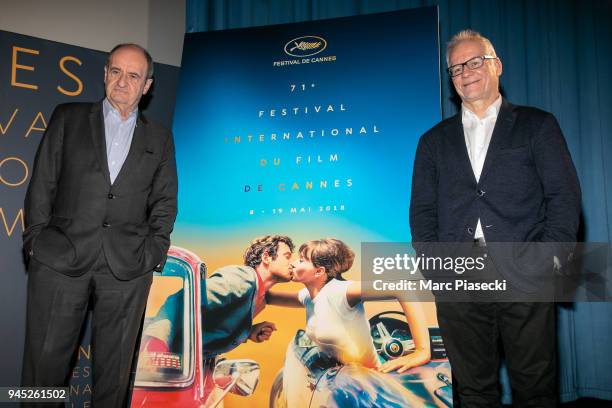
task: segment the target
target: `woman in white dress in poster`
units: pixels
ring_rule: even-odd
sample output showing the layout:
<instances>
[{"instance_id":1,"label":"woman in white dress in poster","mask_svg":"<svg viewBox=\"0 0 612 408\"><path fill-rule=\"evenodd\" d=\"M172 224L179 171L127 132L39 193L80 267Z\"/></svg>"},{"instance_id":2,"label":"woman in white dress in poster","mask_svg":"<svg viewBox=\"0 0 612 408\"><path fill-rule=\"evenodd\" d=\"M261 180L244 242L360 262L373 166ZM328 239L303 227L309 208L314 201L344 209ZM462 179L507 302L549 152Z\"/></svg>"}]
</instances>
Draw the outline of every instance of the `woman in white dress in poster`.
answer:
<instances>
[{"instance_id":1,"label":"woman in white dress in poster","mask_svg":"<svg viewBox=\"0 0 612 408\"><path fill-rule=\"evenodd\" d=\"M400 373L414 367L426 364L431 359L430 341L423 308L419 302L403 302L394 294L369 290L363 290L360 281L343 280L342 274L351 268L354 258L354 253L345 243L336 239L329 238L305 242L299 249L299 259L292 263L293 273L292 281L301 282L306 287L298 292L270 292L267 296L267 304L291 307L306 307L306 335L322 351L342 364L357 364L383 372L396 371ZM370 332L370 326L365 314L363 302L370 300L394 299L399 302L406 318L414 343L414 351L401 357L383 362L377 353ZM294 375L295 369L287 370L283 383L287 398L292 399L289 390L299 386L286 378L288 373Z\"/></svg>"}]
</instances>

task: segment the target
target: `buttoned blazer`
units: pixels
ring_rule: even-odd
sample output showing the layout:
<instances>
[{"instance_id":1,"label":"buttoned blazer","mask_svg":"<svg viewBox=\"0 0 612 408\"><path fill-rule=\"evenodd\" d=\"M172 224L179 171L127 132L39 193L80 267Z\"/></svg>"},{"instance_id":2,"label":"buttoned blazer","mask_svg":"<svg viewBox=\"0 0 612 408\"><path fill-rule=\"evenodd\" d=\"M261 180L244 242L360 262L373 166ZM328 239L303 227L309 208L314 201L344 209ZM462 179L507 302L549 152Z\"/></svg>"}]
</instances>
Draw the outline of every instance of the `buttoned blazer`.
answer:
<instances>
[{"instance_id":1,"label":"buttoned blazer","mask_svg":"<svg viewBox=\"0 0 612 408\"><path fill-rule=\"evenodd\" d=\"M160 269L163 265L170 242L170 237L177 211L177 178L173 138L169 130L139 114L128 155L115 181L111 186L107 160L102 102L90 103L72 103L60 105L54 111L36 154L33 170L24 205L26 228L23 235L26 258L30 257L62 273L73 276L81 275L91 267L102 250L113 274L121 279L132 279L156 268Z\"/></svg>"},{"instance_id":2,"label":"buttoned blazer","mask_svg":"<svg viewBox=\"0 0 612 408\"><path fill-rule=\"evenodd\" d=\"M473 239L479 217L486 240L491 243L506 242L575 242L579 223L581 193L578 178L567 145L557 121L553 115L537 108L514 105L503 99L493 132L480 179L476 181L469 158L460 113L437 124L420 138L415 157L411 194L410 219L413 242L469 242Z\"/></svg>"}]
</instances>

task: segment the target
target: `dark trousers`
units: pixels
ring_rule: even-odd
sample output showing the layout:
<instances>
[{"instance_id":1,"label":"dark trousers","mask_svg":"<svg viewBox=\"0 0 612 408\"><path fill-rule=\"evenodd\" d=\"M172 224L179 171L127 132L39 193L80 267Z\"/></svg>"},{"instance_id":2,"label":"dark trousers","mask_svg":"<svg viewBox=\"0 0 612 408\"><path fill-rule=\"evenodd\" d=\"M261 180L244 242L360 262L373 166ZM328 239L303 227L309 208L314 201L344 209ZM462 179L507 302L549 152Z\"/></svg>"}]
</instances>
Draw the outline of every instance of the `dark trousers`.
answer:
<instances>
[{"instance_id":1,"label":"dark trousers","mask_svg":"<svg viewBox=\"0 0 612 408\"><path fill-rule=\"evenodd\" d=\"M93 407L98 408L110 407L115 408L126 405L132 361L152 278L152 272L128 281L118 280L110 271L102 253L90 271L78 277L67 276L32 260L28 272L28 288L26 338L22 376L22 386L67 386L83 323L87 317L88 304L92 309L92 330L91 334L93 375Z\"/></svg>"},{"instance_id":2,"label":"dark trousers","mask_svg":"<svg viewBox=\"0 0 612 408\"><path fill-rule=\"evenodd\" d=\"M555 319L555 305L550 303L468 302L461 303L439 302L437 306L438 322L451 366L454 400L454 407L472 408L483 407L489 408L501 406L500 397L499 373L501 347L504 353L509 375L514 407L536 407L543 408L556 406L556 378L555 355L556 344Z\"/></svg>"}]
</instances>

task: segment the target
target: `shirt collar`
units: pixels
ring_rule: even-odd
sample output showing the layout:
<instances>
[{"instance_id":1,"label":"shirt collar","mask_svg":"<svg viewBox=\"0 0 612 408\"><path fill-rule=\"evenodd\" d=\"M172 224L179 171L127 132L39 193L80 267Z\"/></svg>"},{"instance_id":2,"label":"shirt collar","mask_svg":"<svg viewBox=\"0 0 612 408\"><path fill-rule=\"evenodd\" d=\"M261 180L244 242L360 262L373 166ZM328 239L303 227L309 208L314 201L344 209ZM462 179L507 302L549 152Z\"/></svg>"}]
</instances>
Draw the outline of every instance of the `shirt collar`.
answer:
<instances>
[{"instance_id":1,"label":"shirt collar","mask_svg":"<svg viewBox=\"0 0 612 408\"><path fill-rule=\"evenodd\" d=\"M120 119L123 120L118 110L114 107L112 105L108 99L109 98L104 98L103 103L103 112L105 119L110 114L114 115L115 117ZM126 120L132 120L137 116L138 112L138 107L136 107L128 116Z\"/></svg>"},{"instance_id":2,"label":"shirt collar","mask_svg":"<svg viewBox=\"0 0 612 408\"><path fill-rule=\"evenodd\" d=\"M502 102L502 98L500 94L497 99L487 108L485 112L485 116L481 119L474 113L468 108L467 108L465 104L462 104L462 118L464 122L467 121L471 123L478 121L483 121L487 119L493 118L497 118Z\"/></svg>"}]
</instances>

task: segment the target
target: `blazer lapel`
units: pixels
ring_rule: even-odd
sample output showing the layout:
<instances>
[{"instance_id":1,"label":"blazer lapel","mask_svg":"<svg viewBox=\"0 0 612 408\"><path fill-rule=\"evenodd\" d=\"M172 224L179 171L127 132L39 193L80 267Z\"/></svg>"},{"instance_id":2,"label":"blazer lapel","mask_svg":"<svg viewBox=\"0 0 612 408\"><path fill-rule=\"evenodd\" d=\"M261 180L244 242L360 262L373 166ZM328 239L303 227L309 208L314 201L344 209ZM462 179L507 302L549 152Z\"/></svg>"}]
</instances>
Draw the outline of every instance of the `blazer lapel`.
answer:
<instances>
[{"instance_id":1,"label":"blazer lapel","mask_svg":"<svg viewBox=\"0 0 612 408\"><path fill-rule=\"evenodd\" d=\"M110 186L110 178L107 157L105 136L104 123L102 109L102 101L94 103L90 112L89 123L90 121L91 134L92 140L101 170L106 181Z\"/></svg>"},{"instance_id":2,"label":"blazer lapel","mask_svg":"<svg viewBox=\"0 0 612 408\"><path fill-rule=\"evenodd\" d=\"M139 111L130 148L127 157L114 182L113 185L117 185L123 181L128 175L137 170L143 154L147 148L146 128L147 124L146 119Z\"/></svg>"},{"instance_id":3,"label":"blazer lapel","mask_svg":"<svg viewBox=\"0 0 612 408\"><path fill-rule=\"evenodd\" d=\"M467 149L463 127L461 119L461 113L458 113L453 119L447 129L447 135L451 146L451 151L456 152L456 169L464 175L462 176L469 178L476 186L476 179L472 168Z\"/></svg>"},{"instance_id":4,"label":"blazer lapel","mask_svg":"<svg viewBox=\"0 0 612 408\"><path fill-rule=\"evenodd\" d=\"M484 179L496 160L496 157L501 148L505 146L509 139L510 132L512 128L515 119L515 115L513 113L513 106L504 99L502 99L502 102L496 123L492 135L481 174L480 181L484 180Z\"/></svg>"}]
</instances>

